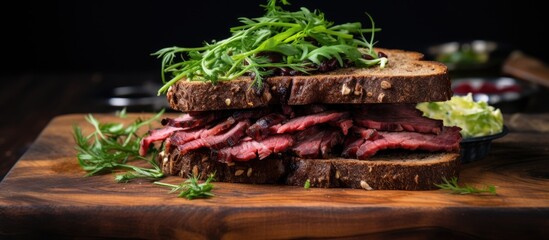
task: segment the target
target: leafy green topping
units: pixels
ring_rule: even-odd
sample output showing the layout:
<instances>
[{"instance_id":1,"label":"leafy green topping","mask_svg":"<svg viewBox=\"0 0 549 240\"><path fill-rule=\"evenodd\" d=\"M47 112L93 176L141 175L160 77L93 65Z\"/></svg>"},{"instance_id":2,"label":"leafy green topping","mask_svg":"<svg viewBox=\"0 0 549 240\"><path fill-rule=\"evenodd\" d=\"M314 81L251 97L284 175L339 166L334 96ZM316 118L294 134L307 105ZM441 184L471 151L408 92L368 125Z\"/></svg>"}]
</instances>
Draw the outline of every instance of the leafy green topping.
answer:
<instances>
[{"instance_id":1,"label":"leafy green topping","mask_svg":"<svg viewBox=\"0 0 549 240\"><path fill-rule=\"evenodd\" d=\"M139 118L127 126L121 123L100 123L92 114L86 115L86 120L94 127L95 131L85 137L80 127L75 125L73 127L73 136L76 143L77 157L80 166L87 172L86 176L90 176L105 173L116 171L127 171L114 177L117 182L127 182L135 178L158 179L164 176L160 168L154 160L154 153L152 158L148 159L139 155L139 149L141 140L144 135L138 135L138 131L142 126L147 126L157 119L163 114L164 110L162 110L152 118L145 120ZM129 163L138 161L145 162L151 167L142 167ZM125 109L118 113L121 118L125 118Z\"/></svg>"},{"instance_id":2,"label":"leafy green topping","mask_svg":"<svg viewBox=\"0 0 549 240\"><path fill-rule=\"evenodd\" d=\"M258 89L263 88L263 79L282 69L308 74L317 71L322 62L333 59L337 59L337 64L342 67L349 63L359 67L365 67L377 65L384 67L388 58L378 56L373 49L374 44L374 32L381 30L375 27L372 17L366 13L371 23L371 28L363 28L360 22L348 23L336 25L326 20L323 13L317 10L311 11L303 7L298 11L292 12L284 10L277 4L278 0L270 0L264 7L266 11L264 16L256 18L240 18L241 25L230 29L232 36L219 41L213 41L201 47L192 48L176 47L164 48L152 54L162 59L162 80L165 84L158 91L159 95L165 93L171 85L183 78L190 80L207 81L215 83L234 79L244 75L249 75L254 79L252 86ZM369 41L364 37L364 33L370 33ZM288 1L282 0L282 4L289 5ZM165 74L170 74L170 79L166 80Z\"/></svg>"},{"instance_id":3,"label":"leafy green topping","mask_svg":"<svg viewBox=\"0 0 549 240\"><path fill-rule=\"evenodd\" d=\"M492 185L486 186L485 185L482 189L475 187L467 185L463 186L459 186L457 177L453 177L449 180L443 177L443 183L441 184L434 184L438 187L444 190L448 190L452 192L450 193L457 194L481 194L485 193L493 195L496 195L496 187Z\"/></svg>"},{"instance_id":4,"label":"leafy green topping","mask_svg":"<svg viewBox=\"0 0 549 240\"><path fill-rule=\"evenodd\" d=\"M210 182L215 181L214 174L210 174L207 179L207 180L202 183L199 183L200 176L189 176L187 180L182 183L178 185L171 184L160 182L153 182L158 185L173 188L169 193L173 193L179 191L180 191L178 197L182 197L186 198L190 200L197 198L209 198L215 195L211 192L213 188L213 184Z\"/></svg>"}]
</instances>

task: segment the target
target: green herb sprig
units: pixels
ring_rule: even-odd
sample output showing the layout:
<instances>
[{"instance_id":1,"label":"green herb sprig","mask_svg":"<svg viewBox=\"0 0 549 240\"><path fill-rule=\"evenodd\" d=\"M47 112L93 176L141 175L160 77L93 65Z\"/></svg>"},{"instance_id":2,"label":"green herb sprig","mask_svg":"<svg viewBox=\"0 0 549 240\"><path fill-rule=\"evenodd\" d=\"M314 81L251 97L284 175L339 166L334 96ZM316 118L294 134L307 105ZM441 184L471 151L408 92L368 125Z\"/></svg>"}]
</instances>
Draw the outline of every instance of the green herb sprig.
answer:
<instances>
[{"instance_id":1,"label":"green herb sprig","mask_svg":"<svg viewBox=\"0 0 549 240\"><path fill-rule=\"evenodd\" d=\"M324 18L324 14L318 10L311 11L303 7L298 11L292 12L284 10L276 3L280 0L268 0L268 4L263 6L266 11L264 16L256 18L240 18L241 25L230 29L232 35L228 38L218 41L207 43L202 47L191 48L177 47L170 47L162 49L152 54L162 59L161 76L164 84L158 91L159 95L165 93L171 85L183 78L194 81L207 81L215 83L234 79L244 75L250 75L253 79L252 86L261 90L264 77L274 74L275 69L286 68L306 74L314 72L323 61L330 59L336 59L340 67L344 66L345 62L350 62L359 67L367 67L376 65L385 66L387 58L378 56L374 50L374 33L381 30L376 28L372 17L366 13L371 23L371 28L363 28L361 23L357 22L335 25ZM265 54L276 53L283 59L274 61ZM364 33L370 33L370 40L365 39ZM281 4L288 5L288 1L282 0ZM165 74L170 75L170 79L166 80ZM363 55L370 56L365 59Z\"/></svg>"},{"instance_id":2,"label":"green herb sprig","mask_svg":"<svg viewBox=\"0 0 549 240\"><path fill-rule=\"evenodd\" d=\"M304 184L304 189L309 189L311 185L310 180L311 179L307 179Z\"/></svg>"},{"instance_id":3,"label":"green herb sprig","mask_svg":"<svg viewBox=\"0 0 549 240\"><path fill-rule=\"evenodd\" d=\"M447 190L454 194L485 194L496 195L496 187L492 185L484 186L483 188L479 188L468 185L463 186L459 186L457 177L453 177L449 180L443 177L443 183L439 184L434 184L438 187L444 190Z\"/></svg>"},{"instance_id":4,"label":"green herb sprig","mask_svg":"<svg viewBox=\"0 0 549 240\"><path fill-rule=\"evenodd\" d=\"M178 185L171 184L160 182L154 182L154 184L158 185L172 188L169 193L173 193L179 191L178 197L185 198L191 200L197 198L207 198L215 196L212 192L213 186L212 181L215 181L215 173L208 176L208 177L203 183L199 183L200 176L189 176L187 180L182 183Z\"/></svg>"},{"instance_id":5,"label":"green herb sprig","mask_svg":"<svg viewBox=\"0 0 549 240\"><path fill-rule=\"evenodd\" d=\"M77 156L79 164L87 173L85 176L89 176L117 171L125 170L127 172L115 176L115 181L120 182L127 182L137 178L156 179L161 179L164 175L159 167L154 160L154 153L152 158L148 159L139 155L140 142L144 135L138 135L137 131L142 127L147 126L160 117L165 112L162 110L152 118L145 120L139 118L127 126L121 123L100 123L92 114L86 115L86 120L94 127L95 131L85 137L80 127L76 125L73 126L73 136L76 143ZM140 167L129 162L144 161L150 165L150 168ZM118 114L120 118L125 118L125 112L124 110ZM152 152L156 151L153 148Z\"/></svg>"}]
</instances>

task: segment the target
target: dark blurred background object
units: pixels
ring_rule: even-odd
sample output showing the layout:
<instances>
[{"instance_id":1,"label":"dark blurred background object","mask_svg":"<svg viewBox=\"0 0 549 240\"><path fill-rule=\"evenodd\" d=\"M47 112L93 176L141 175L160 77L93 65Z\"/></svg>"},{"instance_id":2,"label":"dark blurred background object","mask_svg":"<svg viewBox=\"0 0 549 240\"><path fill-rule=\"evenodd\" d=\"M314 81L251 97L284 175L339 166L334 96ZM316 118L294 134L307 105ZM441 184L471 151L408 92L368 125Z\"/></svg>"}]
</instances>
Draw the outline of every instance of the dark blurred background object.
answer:
<instances>
[{"instance_id":1,"label":"dark blurred background object","mask_svg":"<svg viewBox=\"0 0 549 240\"><path fill-rule=\"evenodd\" d=\"M192 1L92 1L88 0L78 1L59 0L55 1L26 1L13 1L14 7L3 7L3 39L9 41L2 46L5 63L2 74L28 72L112 72L159 71L159 62L149 54L161 48L172 46L200 46L205 41L229 37L229 27L239 25L238 17L244 16L251 17L263 15L263 10L259 5L267 0L249 1L216 1L212 0ZM383 30L376 35L378 46L427 52L429 46L456 41L489 40L519 49L544 61L549 61L548 32L545 9L540 1L474 1L470 0L432 1L343 1L293 0L288 8L295 9L302 6L323 11L327 19L337 23L360 21L368 26L367 12L373 16L376 25Z\"/></svg>"},{"instance_id":2,"label":"dark blurred background object","mask_svg":"<svg viewBox=\"0 0 549 240\"><path fill-rule=\"evenodd\" d=\"M500 109L502 113L512 113L521 112L525 110L533 96L541 90L536 84L510 77L479 77L481 76L473 77L452 78L452 87L454 94L462 96L470 93L472 96L474 101L483 101L496 108Z\"/></svg>"},{"instance_id":3,"label":"dark blurred background object","mask_svg":"<svg viewBox=\"0 0 549 240\"><path fill-rule=\"evenodd\" d=\"M474 40L470 41L454 41L430 46L427 50L426 56L430 59L441 62L447 65L453 79L457 78L473 76L476 77L487 76L492 77L501 74L501 67L503 62L509 55L511 51L511 47L503 43L486 40Z\"/></svg>"},{"instance_id":4,"label":"dark blurred background object","mask_svg":"<svg viewBox=\"0 0 549 240\"><path fill-rule=\"evenodd\" d=\"M539 59L528 55L519 50L514 50L516 51L511 52L503 64L502 69L503 74L511 75L536 84L549 88L549 66L543 62Z\"/></svg>"},{"instance_id":5,"label":"dark blurred background object","mask_svg":"<svg viewBox=\"0 0 549 240\"><path fill-rule=\"evenodd\" d=\"M8 2L1 8L2 42L2 70L0 74L0 107L5 110L0 121L0 154L0 180L50 120L57 115L71 113L110 112L121 109L125 104L132 112L155 111L166 106L162 96L154 96L155 89L160 83L160 61L150 54L162 48L173 46L199 46L214 39L222 39L229 36L229 27L239 25L238 16L254 17L263 15L263 10L259 5L267 1L216 1L212 0L190 1L108 1L96 0L70 1L66 0L50 1L25 0ZM423 52L429 57L428 51L429 47L452 42L464 43L479 40L494 42L511 50L518 50L543 62L549 62L549 30L546 26L546 9L541 1L432 1L345 1L293 0L287 9L296 9L301 6L322 10L328 20L339 23L360 21L368 25L367 11L374 19L377 27L381 27L382 31L376 34L377 46ZM521 112L549 112L547 88L541 87L538 92L530 97ZM499 63L490 74L502 75Z\"/></svg>"}]
</instances>

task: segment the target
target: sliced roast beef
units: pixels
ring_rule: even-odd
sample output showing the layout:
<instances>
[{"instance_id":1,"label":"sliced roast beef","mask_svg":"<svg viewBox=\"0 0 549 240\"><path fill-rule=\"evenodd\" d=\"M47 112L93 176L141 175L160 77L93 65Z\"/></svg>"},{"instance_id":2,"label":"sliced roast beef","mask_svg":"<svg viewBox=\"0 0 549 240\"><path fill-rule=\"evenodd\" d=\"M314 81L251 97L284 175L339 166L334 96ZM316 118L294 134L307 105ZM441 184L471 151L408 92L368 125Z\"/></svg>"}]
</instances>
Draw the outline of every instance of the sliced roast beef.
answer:
<instances>
[{"instance_id":1,"label":"sliced roast beef","mask_svg":"<svg viewBox=\"0 0 549 240\"><path fill-rule=\"evenodd\" d=\"M291 135L287 134L283 134L281 135L277 135L271 136L259 142L251 139L244 141L242 141L237 145L230 147L224 148L220 150L212 150L213 158L218 160L222 162L243 161L248 161L257 158L260 160L262 160L266 158L273 153L278 153L286 151L289 147L293 145L293 139Z\"/></svg>"},{"instance_id":2,"label":"sliced roast beef","mask_svg":"<svg viewBox=\"0 0 549 240\"><path fill-rule=\"evenodd\" d=\"M174 119L172 118L166 118L162 119L161 123L165 126L169 126L185 128L192 128L196 127L203 126L217 119L222 118L224 114L220 112L212 111L208 112L192 115L188 113Z\"/></svg>"},{"instance_id":3,"label":"sliced roast beef","mask_svg":"<svg viewBox=\"0 0 549 240\"><path fill-rule=\"evenodd\" d=\"M343 151L341 156L351 158L356 158L356 153L359 147L367 140L372 140L378 137L378 132L374 129L367 129L355 126L350 129L350 134L345 138Z\"/></svg>"},{"instance_id":4,"label":"sliced roast beef","mask_svg":"<svg viewBox=\"0 0 549 240\"><path fill-rule=\"evenodd\" d=\"M229 117L224 121L217 124L211 128L201 133L201 138L205 138L205 137L218 135L220 133L225 131L231 127L236 123L236 121L233 117Z\"/></svg>"},{"instance_id":5,"label":"sliced roast beef","mask_svg":"<svg viewBox=\"0 0 549 240\"><path fill-rule=\"evenodd\" d=\"M269 128L274 125L278 124L287 119L284 115L276 113L271 113L260 118L246 130L247 135L253 138L253 139L260 140L264 138L270 133L270 129Z\"/></svg>"},{"instance_id":6,"label":"sliced roast beef","mask_svg":"<svg viewBox=\"0 0 549 240\"><path fill-rule=\"evenodd\" d=\"M186 143L182 145L178 145L179 154L186 154L187 152L205 147L216 149L221 149L228 146L232 146L236 145L239 141L241 137L245 135L245 129L250 125L249 121L245 120L239 122L226 132L222 134L213 136L208 136L204 138L200 138Z\"/></svg>"},{"instance_id":7,"label":"sliced roast beef","mask_svg":"<svg viewBox=\"0 0 549 240\"><path fill-rule=\"evenodd\" d=\"M431 134L412 132L378 132L381 136L372 140L367 140L360 146L356 152L357 159L366 159L372 156L381 150L388 149L400 149L415 150L438 151L445 151L450 152L459 150L460 142L461 141L460 128L456 127L444 127L442 132L439 134Z\"/></svg>"},{"instance_id":8,"label":"sliced roast beef","mask_svg":"<svg viewBox=\"0 0 549 240\"><path fill-rule=\"evenodd\" d=\"M376 129L368 129L360 127L354 126L350 129L351 134L357 137L367 140L369 139L373 139L378 136L378 133Z\"/></svg>"},{"instance_id":9,"label":"sliced roast beef","mask_svg":"<svg viewBox=\"0 0 549 240\"><path fill-rule=\"evenodd\" d=\"M350 119L342 118L344 119L340 119L336 122L330 122L330 125L335 126L340 128L344 135L347 135L350 128L353 127L353 121Z\"/></svg>"},{"instance_id":10,"label":"sliced roast beef","mask_svg":"<svg viewBox=\"0 0 549 240\"><path fill-rule=\"evenodd\" d=\"M305 158L318 158L320 154L320 144L322 141L322 136L323 136L321 128L315 126L307 129L296 134L296 144L292 149L295 154L300 157Z\"/></svg>"},{"instance_id":11,"label":"sliced roast beef","mask_svg":"<svg viewBox=\"0 0 549 240\"><path fill-rule=\"evenodd\" d=\"M166 142L165 146L169 151L171 148L171 146L179 146L200 138L205 138L217 135L225 131L235 124L235 120L231 117L224 121L217 124L211 128L207 129L200 127L190 129L186 129L178 131L171 135L170 140Z\"/></svg>"},{"instance_id":12,"label":"sliced roast beef","mask_svg":"<svg viewBox=\"0 0 549 240\"><path fill-rule=\"evenodd\" d=\"M320 155L323 159L324 158L332 157L334 155L332 153L335 148L343 143L343 138L344 140L342 133L337 129L331 129L331 128L324 131L323 130L323 135L322 140L319 147L320 151Z\"/></svg>"},{"instance_id":13,"label":"sliced roast beef","mask_svg":"<svg viewBox=\"0 0 549 240\"><path fill-rule=\"evenodd\" d=\"M356 154L358 150L358 148L367 140L362 138L353 136L349 136L345 139L344 143L344 147L342 151L342 156L348 158L356 158Z\"/></svg>"},{"instance_id":14,"label":"sliced roast beef","mask_svg":"<svg viewBox=\"0 0 549 240\"><path fill-rule=\"evenodd\" d=\"M337 122L343 119L349 118L350 114L347 112L325 111L320 113L293 118L284 124L279 128L278 127L277 133L282 133L293 132L306 129L307 128L318 124L330 122Z\"/></svg>"},{"instance_id":15,"label":"sliced roast beef","mask_svg":"<svg viewBox=\"0 0 549 240\"><path fill-rule=\"evenodd\" d=\"M178 131L171 135L165 145L166 150L170 150L172 146L173 146L177 147L194 140L201 138L202 134L207 130L203 128L195 128L193 129L189 129L182 131Z\"/></svg>"},{"instance_id":16,"label":"sliced roast beef","mask_svg":"<svg viewBox=\"0 0 549 240\"><path fill-rule=\"evenodd\" d=\"M140 146L139 153L142 157L146 155L151 143L158 141L162 141L169 137L171 134L177 131L183 130L183 128L168 126L166 127L149 131L149 135L146 137L142 139Z\"/></svg>"},{"instance_id":17,"label":"sliced roast beef","mask_svg":"<svg viewBox=\"0 0 549 240\"><path fill-rule=\"evenodd\" d=\"M368 128L372 128L384 131L404 131L440 134L443 125L443 121L428 118L423 116L421 111L415 108L415 104L366 104L359 109L354 115L354 121L356 125Z\"/></svg>"},{"instance_id":18,"label":"sliced roast beef","mask_svg":"<svg viewBox=\"0 0 549 240\"><path fill-rule=\"evenodd\" d=\"M274 135L260 141L260 143L267 147L269 149L274 153L281 153L285 151L294 144L294 140L292 136L288 134L282 134L280 135Z\"/></svg>"},{"instance_id":19,"label":"sliced roast beef","mask_svg":"<svg viewBox=\"0 0 549 240\"><path fill-rule=\"evenodd\" d=\"M256 158L264 159L273 154L292 150L289 154L303 158L326 158L337 156L352 158L366 159L381 150L394 148L431 151L457 151L460 141L459 128L442 128L442 121L425 118L414 104L369 104L358 106L347 106L340 108L336 106L316 105L283 107L290 115L285 115L279 107L228 111L194 112L174 119L168 118L163 119L164 128L151 131L149 136L143 139L140 148L140 154L145 155L152 142L164 140L164 145L167 151L177 146L178 154L185 154L199 149L211 152L211 157L223 162L240 161L248 161ZM291 117L295 114L300 117Z\"/></svg>"},{"instance_id":20,"label":"sliced roast beef","mask_svg":"<svg viewBox=\"0 0 549 240\"><path fill-rule=\"evenodd\" d=\"M269 150L257 142L252 140L253 141L245 141L235 146L222 149L218 151L218 161L224 162L241 161L248 161L257 158L258 154L263 157L266 157L272 153Z\"/></svg>"},{"instance_id":21,"label":"sliced roast beef","mask_svg":"<svg viewBox=\"0 0 549 240\"><path fill-rule=\"evenodd\" d=\"M337 129L329 127L323 128L316 126L314 126L296 134L296 144L292 149L295 154L300 157L305 158L326 158L331 156L332 149L343 142L343 137L340 131Z\"/></svg>"},{"instance_id":22,"label":"sliced roast beef","mask_svg":"<svg viewBox=\"0 0 549 240\"><path fill-rule=\"evenodd\" d=\"M269 128L269 135L272 135L277 134L278 129L283 125L280 123L278 124L274 125L270 127Z\"/></svg>"}]
</instances>

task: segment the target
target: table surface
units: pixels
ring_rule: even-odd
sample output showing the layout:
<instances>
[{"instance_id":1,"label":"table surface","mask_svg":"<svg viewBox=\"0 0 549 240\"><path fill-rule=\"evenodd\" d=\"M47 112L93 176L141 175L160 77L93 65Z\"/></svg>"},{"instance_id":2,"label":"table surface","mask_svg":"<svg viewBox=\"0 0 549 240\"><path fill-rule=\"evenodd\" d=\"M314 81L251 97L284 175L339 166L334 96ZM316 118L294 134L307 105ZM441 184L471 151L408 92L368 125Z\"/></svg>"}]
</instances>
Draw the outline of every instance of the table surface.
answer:
<instances>
[{"instance_id":1,"label":"table surface","mask_svg":"<svg viewBox=\"0 0 549 240\"><path fill-rule=\"evenodd\" d=\"M357 189L310 189L288 186L215 183L215 197L210 199L186 200L167 193L167 189L142 181L124 184L114 183L112 174L84 178L75 156L71 125L77 124L85 127L84 114L61 115L52 120L29 149L0 184L0 234L12 237L36 237L43 234L73 238L83 237L136 238L216 238L238 239L319 238L325 237L336 238L385 238L404 237L459 239L492 239L541 238L549 236L549 132L532 131L536 124L549 124L549 114L531 116L517 115L510 124L512 130L508 135L493 142L491 153L483 160L462 165L460 183L478 186L489 184L497 186L497 195L454 195L443 190L421 191L368 191ZM182 182L179 177L169 177L161 181L173 183ZM113 116L96 114L101 121L111 121Z\"/></svg>"}]
</instances>

